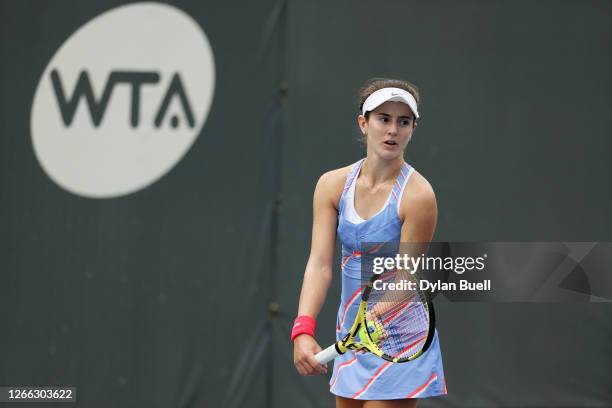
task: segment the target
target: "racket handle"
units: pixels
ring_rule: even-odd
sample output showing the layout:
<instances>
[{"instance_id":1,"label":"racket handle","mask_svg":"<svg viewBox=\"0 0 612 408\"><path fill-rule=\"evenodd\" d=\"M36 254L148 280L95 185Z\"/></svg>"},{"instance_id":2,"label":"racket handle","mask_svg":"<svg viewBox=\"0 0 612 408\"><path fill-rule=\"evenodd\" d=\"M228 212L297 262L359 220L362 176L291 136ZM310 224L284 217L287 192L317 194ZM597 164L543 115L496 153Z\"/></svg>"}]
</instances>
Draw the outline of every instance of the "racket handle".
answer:
<instances>
[{"instance_id":1,"label":"racket handle","mask_svg":"<svg viewBox=\"0 0 612 408\"><path fill-rule=\"evenodd\" d=\"M321 364L325 364L331 361L341 354L337 353L336 346L337 345L333 344L315 355L316 360Z\"/></svg>"}]
</instances>

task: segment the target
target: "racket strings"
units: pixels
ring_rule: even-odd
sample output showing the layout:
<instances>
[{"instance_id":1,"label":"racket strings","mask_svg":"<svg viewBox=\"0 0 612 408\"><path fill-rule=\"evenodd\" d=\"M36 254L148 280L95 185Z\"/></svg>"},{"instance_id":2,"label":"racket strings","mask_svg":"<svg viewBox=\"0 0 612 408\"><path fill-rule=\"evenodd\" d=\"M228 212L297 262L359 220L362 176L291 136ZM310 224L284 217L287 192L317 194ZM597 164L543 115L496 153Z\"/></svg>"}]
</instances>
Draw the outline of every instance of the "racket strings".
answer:
<instances>
[{"instance_id":1,"label":"racket strings","mask_svg":"<svg viewBox=\"0 0 612 408\"><path fill-rule=\"evenodd\" d=\"M427 337L430 323L425 294L417 289L392 290L388 289L384 290L379 286L379 290L373 288L369 295L367 307L367 314L371 320L375 320L377 347L389 356L401 358L408 358L421 350ZM392 274L380 277L382 282L399 282L399 276Z\"/></svg>"}]
</instances>

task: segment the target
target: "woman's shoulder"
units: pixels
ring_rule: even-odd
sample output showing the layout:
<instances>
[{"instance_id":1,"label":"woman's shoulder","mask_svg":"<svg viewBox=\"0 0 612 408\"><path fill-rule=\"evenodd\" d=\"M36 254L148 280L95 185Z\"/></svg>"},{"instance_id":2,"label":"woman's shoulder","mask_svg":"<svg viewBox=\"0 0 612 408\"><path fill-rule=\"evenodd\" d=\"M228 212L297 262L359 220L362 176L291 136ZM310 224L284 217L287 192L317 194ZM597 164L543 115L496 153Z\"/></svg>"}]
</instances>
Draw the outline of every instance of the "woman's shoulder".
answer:
<instances>
[{"instance_id":1,"label":"woman's shoulder","mask_svg":"<svg viewBox=\"0 0 612 408\"><path fill-rule=\"evenodd\" d=\"M405 213L405 211L415 211L416 209L429 210L436 208L436 198L434 190L431 184L423 175L413 168L412 173L405 187L401 200L400 213Z\"/></svg>"},{"instance_id":2,"label":"woman's shoulder","mask_svg":"<svg viewBox=\"0 0 612 408\"><path fill-rule=\"evenodd\" d=\"M347 166L340 168L328 171L322 174L319 179L319 183L322 183L329 187L339 187L342 189L351 170L353 165L352 164Z\"/></svg>"},{"instance_id":3,"label":"woman's shoulder","mask_svg":"<svg viewBox=\"0 0 612 408\"><path fill-rule=\"evenodd\" d=\"M325 199L331 200L336 207L342 194L347 178L351 171L353 164L347 166L325 172L320 177L317 183L315 195L317 195Z\"/></svg>"},{"instance_id":4,"label":"woman's shoulder","mask_svg":"<svg viewBox=\"0 0 612 408\"><path fill-rule=\"evenodd\" d=\"M426 195L430 195L434 193L433 188L427 179L419 172L413 168L412 170L412 174L406 186L407 189L410 189L413 194Z\"/></svg>"}]
</instances>

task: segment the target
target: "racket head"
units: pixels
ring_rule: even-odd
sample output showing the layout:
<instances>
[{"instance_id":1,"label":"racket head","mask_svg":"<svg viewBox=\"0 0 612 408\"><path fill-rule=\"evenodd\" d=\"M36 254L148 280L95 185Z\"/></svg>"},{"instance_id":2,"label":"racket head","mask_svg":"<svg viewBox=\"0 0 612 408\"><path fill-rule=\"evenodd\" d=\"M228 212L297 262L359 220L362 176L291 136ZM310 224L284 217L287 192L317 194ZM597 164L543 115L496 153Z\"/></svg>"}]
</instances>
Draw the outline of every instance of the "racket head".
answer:
<instances>
[{"instance_id":1,"label":"racket head","mask_svg":"<svg viewBox=\"0 0 612 408\"><path fill-rule=\"evenodd\" d=\"M418 275L407 272L389 271L378 275L373 274L364 287L362 294L360 312L361 325L359 329L360 347L369 351L390 362L399 363L412 361L426 352L432 343L435 332L435 313L429 293L418 288ZM403 289L389 289L389 283L403 283L407 286ZM408 286L408 282L413 282L412 286Z\"/></svg>"}]
</instances>

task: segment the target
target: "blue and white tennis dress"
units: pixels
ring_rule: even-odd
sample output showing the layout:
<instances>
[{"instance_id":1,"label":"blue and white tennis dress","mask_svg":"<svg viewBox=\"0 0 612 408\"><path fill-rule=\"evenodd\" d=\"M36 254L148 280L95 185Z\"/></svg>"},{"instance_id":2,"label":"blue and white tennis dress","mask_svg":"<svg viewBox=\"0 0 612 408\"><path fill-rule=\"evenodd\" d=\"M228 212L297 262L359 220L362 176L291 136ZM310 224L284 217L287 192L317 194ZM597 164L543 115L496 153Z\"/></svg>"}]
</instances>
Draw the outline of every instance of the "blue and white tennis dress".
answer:
<instances>
[{"instance_id":1,"label":"blue and white tennis dress","mask_svg":"<svg viewBox=\"0 0 612 408\"><path fill-rule=\"evenodd\" d=\"M432 397L446 394L446 387L437 330L429 349L420 357L410 362L402 363L390 363L371 353L356 353L350 350L335 359L333 372L330 381L330 392L341 397L365 400L377 400ZM361 219L354 209L355 182L358 177L364 158L353 165L345 184L338 208L339 216L337 232L342 244L342 296L337 318L336 337L338 341L351 328L360 302L361 269L360 252L362 242L400 242L401 223L398 213L402 193L413 170L408 164L404 164L387 202L379 212L368 220Z\"/></svg>"}]
</instances>

